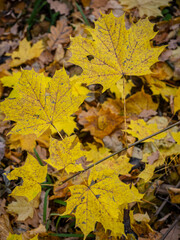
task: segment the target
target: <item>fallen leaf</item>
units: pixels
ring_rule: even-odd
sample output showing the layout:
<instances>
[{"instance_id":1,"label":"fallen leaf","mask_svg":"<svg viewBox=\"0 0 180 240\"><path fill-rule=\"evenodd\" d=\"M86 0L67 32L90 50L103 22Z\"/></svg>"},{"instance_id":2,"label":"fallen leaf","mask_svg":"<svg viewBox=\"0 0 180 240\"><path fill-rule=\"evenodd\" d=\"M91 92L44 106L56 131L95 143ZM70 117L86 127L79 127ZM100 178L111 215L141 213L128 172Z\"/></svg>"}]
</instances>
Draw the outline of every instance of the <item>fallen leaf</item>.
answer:
<instances>
[{"instance_id":1,"label":"fallen leaf","mask_svg":"<svg viewBox=\"0 0 180 240\"><path fill-rule=\"evenodd\" d=\"M95 107L90 108L86 113L86 111L82 111L79 115L78 113L78 121L81 125L85 126L84 127L83 131L90 131L91 135L96 137L102 139L106 136L109 135L117 128L122 124L124 120L124 116L121 116L112 112L111 109L107 108L102 106L103 107L97 108L93 108Z\"/></svg>"},{"instance_id":2,"label":"fallen leaf","mask_svg":"<svg viewBox=\"0 0 180 240\"><path fill-rule=\"evenodd\" d=\"M15 99L7 99L1 103L1 109L6 115L6 119L12 120L18 122L15 126L11 131L11 133L29 134L33 132L38 137L43 133L50 127L52 131L56 132L59 130L63 129L69 134L74 130L75 124L71 116L77 109L84 99L86 94L88 90L84 88L84 92L80 95L78 92L78 90L72 87L75 83L70 81L64 69L60 69L62 70L57 71L52 79L43 75L45 74L37 74L34 70L28 71L29 70L24 70L18 84L16 86L16 90L18 93L18 97Z\"/></svg>"},{"instance_id":3,"label":"fallen leaf","mask_svg":"<svg viewBox=\"0 0 180 240\"><path fill-rule=\"evenodd\" d=\"M131 9L135 7L137 7L139 11L139 14L141 18L145 15L149 17L152 16L162 16L161 10L158 8L164 6L168 6L168 2L170 2L170 0L143 0L145 1L137 0L120 0L120 3L125 6L127 6L123 9L127 10Z\"/></svg>"},{"instance_id":4,"label":"fallen leaf","mask_svg":"<svg viewBox=\"0 0 180 240\"><path fill-rule=\"evenodd\" d=\"M29 154L28 155L28 156L24 165L25 166L20 167L15 169L7 175L7 178L10 180L18 179L18 177L22 177L23 181L23 182L22 186L18 186L14 189L10 195L15 196L22 196L27 197L28 201L30 201L34 199L41 191L41 188L40 183L44 182L46 178L47 172L47 166L41 166L35 158Z\"/></svg>"},{"instance_id":5,"label":"fallen leaf","mask_svg":"<svg viewBox=\"0 0 180 240\"><path fill-rule=\"evenodd\" d=\"M51 33L47 35L49 39L47 43L50 49L51 50L55 50L58 46L58 44L68 43L70 40L70 35L72 31L72 28L68 26L67 27L67 23L65 19L60 20L62 21L57 21L56 23L56 27L54 26L51 27Z\"/></svg>"},{"instance_id":6,"label":"fallen leaf","mask_svg":"<svg viewBox=\"0 0 180 240\"><path fill-rule=\"evenodd\" d=\"M128 98L127 97L126 104L126 108L127 114L131 115L132 114L139 114L144 110L157 110L159 104L154 102L153 101L151 95L145 93L143 89L141 91L134 94ZM143 102L142 100L143 98Z\"/></svg>"},{"instance_id":7,"label":"fallen leaf","mask_svg":"<svg viewBox=\"0 0 180 240\"><path fill-rule=\"evenodd\" d=\"M141 221L145 222L149 222L150 220L150 218L147 212L145 214L139 213L133 215L134 219L139 222L143 222Z\"/></svg>"},{"instance_id":8,"label":"fallen leaf","mask_svg":"<svg viewBox=\"0 0 180 240\"><path fill-rule=\"evenodd\" d=\"M25 150L32 153L34 152L34 147L35 149L36 145L37 136L34 134L23 135L19 134L12 134L9 139L7 143L8 144L10 144L10 149L16 149L20 147L23 150Z\"/></svg>"},{"instance_id":9,"label":"fallen leaf","mask_svg":"<svg viewBox=\"0 0 180 240\"><path fill-rule=\"evenodd\" d=\"M118 176L117 176L110 170L106 169L106 170L98 172L94 171L94 172L90 174L87 185L78 185L69 187L71 192L71 197L67 201L67 205L66 212L62 214L64 215L75 212L74 214L76 217L76 226L82 230L84 234L84 240L89 233L89 232L93 231L95 226L96 222L101 222L105 230L113 228L113 230L119 233L120 231L118 227L120 227L118 223L119 215L119 206L126 203L137 201L141 199L143 195L138 193L137 189L132 185L132 188L130 190L129 186L119 180ZM122 223L123 214L120 218ZM123 234L123 232L120 233Z\"/></svg>"},{"instance_id":10,"label":"fallen leaf","mask_svg":"<svg viewBox=\"0 0 180 240\"><path fill-rule=\"evenodd\" d=\"M65 170L68 174L71 172L77 172L83 170L83 168L81 164L77 164L77 160L84 155L85 155L85 151L82 151L80 148L80 142L76 143L76 144L74 147L73 144L76 138L76 135L68 137L67 137L61 141L51 138L49 151L50 151L50 158L44 161L46 162L58 170L65 169Z\"/></svg>"},{"instance_id":11,"label":"fallen leaf","mask_svg":"<svg viewBox=\"0 0 180 240\"><path fill-rule=\"evenodd\" d=\"M23 221L27 219L28 217L33 218L34 211L39 205L39 198L37 198L37 197L30 201L28 201L26 197L19 196L15 196L13 197L17 200L9 204L7 207L8 212L14 214L14 213L19 215L18 216L17 221Z\"/></svg>"},{"instance_id":12,"label":"fallen leaf","mask_svg":"<svg viewBox=\"0 0 180 240\"><path fill-rule=\"evenodd\" d=\"M126 132L139 139L139 140L151 135L154 133L159 131L158 127L156 123L148 124L143 120L141 119L139 119L135 121L133 120L131 120L131 122L128 126L129 129L126 130ZM144 141L145 142L153 142L157 139L165 138L164 137L168 134L164 132Z\"/></svg>"},{"instance_id":13,"label":"fallen leaf","mask_svg":"<svg viewBox=\"0 0 180 240\"><path fill-rule=\"evenodd\" d=\"M63 14L68 15L70 10L71 9L69 9L67 4L62 2L62 3L59 1L48 0L46 1L50 4L50 8L54 10L56 12L60 12L60 14Z\"/></svg>"},{"instance_id":14,"label":"fallen leaf","mask_svg":"<svg viewBox=\"0 0 180 240\"><path fill-rule=\"evenodd\" d=\"M158 61L158 57L164 48L163 46L156 48L152 48L149 40L153 38L156 34L153 30L153 25L147 19L141 20L137 23L132 25L130 29L126 30L125 24L124 15L118 18L114 17L112 13L108 15L104 15L95 22L95 29L88 29L92 36L93 40L88 39L78 36L72 40L72 43L70 49L72 53L72 57L70 61L75 64L80 66L83 70L82 74L78 77L79 81L89 84L97 83L102 84L105 90L109 88L121 79L123 75L142 75L150 73L150 66Z\"/></svg>"},{"instance_id":15,"label":"fallen leaf","mask_svg":"<svg viewBox=\"0 0 180 240\"><path fill-rule=\"evenodd\" d=\"M15 51L11 54L7 54L12 57L12 61L10 63L10 67L15 67L27 62L29 60L36 58L38 58L44 49L43 43L44 42L40 41L36 43L31 47L30 41L29 43L26 39L25 37L19 44L19 50L17 51Z\"/></svg>"}]
</instances>

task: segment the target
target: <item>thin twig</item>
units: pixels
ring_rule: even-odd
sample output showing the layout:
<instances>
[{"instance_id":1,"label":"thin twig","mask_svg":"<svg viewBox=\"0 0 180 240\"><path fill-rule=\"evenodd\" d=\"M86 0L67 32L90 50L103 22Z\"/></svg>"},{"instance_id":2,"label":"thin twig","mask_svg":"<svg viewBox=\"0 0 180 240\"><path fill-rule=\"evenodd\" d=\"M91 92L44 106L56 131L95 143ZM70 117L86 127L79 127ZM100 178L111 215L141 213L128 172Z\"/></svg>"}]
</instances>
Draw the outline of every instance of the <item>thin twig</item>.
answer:
<instances>
[{"instance_id":1,"label":"thin twig","mask_svg":"<svg viewBox=\"0 0 180 240\"><path fill-rule=\"evenodd\" d=\"M76 173L70 177L60 183L62 184L58 185L60 186L66 182L70 180L76 176L82 173L83 173L93 167L101 163L117 154L130 148L137 145L137 144L141 143L146 140L151 138L174 127L175 126L179 125L180 123L180 121L177 122L157 132L142 139L135 142L136 143L131 144L126 147L125 147L119 151L117 151L110 155L102 159L97 162L90 165L90 166L83 170Z\"/></svg>"}]
</instances>

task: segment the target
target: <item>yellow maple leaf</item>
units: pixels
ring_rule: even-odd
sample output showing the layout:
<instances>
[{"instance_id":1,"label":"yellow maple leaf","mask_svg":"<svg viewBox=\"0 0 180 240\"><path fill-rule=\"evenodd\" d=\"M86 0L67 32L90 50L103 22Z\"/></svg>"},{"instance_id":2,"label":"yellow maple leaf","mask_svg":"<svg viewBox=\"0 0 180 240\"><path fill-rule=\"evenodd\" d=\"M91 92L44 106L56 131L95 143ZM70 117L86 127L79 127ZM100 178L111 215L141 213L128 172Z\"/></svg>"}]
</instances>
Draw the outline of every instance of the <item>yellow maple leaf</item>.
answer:
<instances>
[{"instance_id":1,"label":"yellow maple leaf","mask_svg":"<svg viewBox=\"0 0 180 240\"><path fill-rule=\"evenodd\" d=\"M140 17L143 17L144 15L149 16L162 16L161 10L158 8L161 6L168 6L168 2L170 2L170 0L143 0L145 1L139 0L119 0L121 4L127 6L124 9L126 10L131 9L135 7L137 7L139 9L139 13Z\"/></svg>"},{"instance_id":2,"label":"yellow maple leaf","mask_svg":"<svg viewBox=\"0 0 180 240\"><path fill-rule=\"evenodd\" d=\"M17 221L23 221L27 219L28 217L33 218L35 208L38 208L39 204L39 196L37 199L37 197L32 200L29 203L26 197L19 196L15 196L13 197L17 200L15 201L14 201L7 206L7 212L13 214L18 214Z\"/></svg>"},{"instance_id":3,"label":"yellow maple leaf","mask_svg":"<svg viewBox=\"0 0 180 240\"><path fill-rule=\"evenodd\" d=\"M65 71L65 69L60 69L62 70L57 71L52 79L44 76L43 74L39 74L32 70L31 71L27 70L23 71L23 72L18 84L15 87L18 93L18 97L14 99L7 99L0 104L2 110L6 115L6 119L16 121L17 123L11 131L11 133L29 134L34 132L38 137L50 127L52 131L55 130L63 129L69 134L74 130L75 124L71 116L77 109L84 99L86 97L83 95L78 95L77 90L74 95L72 84L74 83L71 83L68 76ZM84 89L84 95L89 90Z\"/></svg>"},{"instance_id":4,"label":"yellow maple leaf","mask_svg":"<svg viewBox=\"0 0 180 240\"><path fill-rule=\"evenodd\" d=\"M128 126L129 129L126 130L127 132L128 133L135 137L139 139L139 140L151 135L152 134L159 131L159 130L156 123L152 124L150 124L146 123L143 119L139 119L135 121L133 120L131 120L131 122ZM144 141L145 142L153 142L157 139L161 139L165 137L168 134L166 133L161 133L149 139Z\"/></svg>"},{"instance_id":5,"label":"yellow maple leaf","mask_svg":"<svg viewBox=\"0 0 180 240\"><path fill-rule=\"evenodd\" d=\"M89 84L97 83L102 84L105 90L120 80L123 75L142 75L151 73L150 68L151 65L158 61L158 57L164 49L164 46L152 48L150 41L156 34L153 30L154 24L150 23L147 19L141 20L137 23L132 25L130 29L126 30L124 16L117 18L111 13L108 15L102 14L102 17L98 19L95 24L95 29L88 29L88 30L92 36L93 40L83 38L82 36L78 36L72 39L72 44L70 48L72 55L71 62L80 66L83 70L82 74L77 78L80 80Z\"/></svg>"},{"instance_id":6,"label":"yellow maple leaf","mask_svg":"<svg viewBox=\"0 0 180 240\"><path fill-rule=\"evenodd\" d=\"M177 142L178 145L180 145L180 132L171 132L171 134L176 142Z\"/></svg>"},{"instance_id":7,"label":"yellow maple leaf","mask_svg":"<svg viewBox=\"0 0 180 240\"><path fill-rule=\"evenodd\" d=\"M30 41L29 43L26 39L25 37L19 44L19 50L17 51L15 51L11 54L7 54L10 55L12 57L12 61L10 63L10 67L15 67L20 65L26 62L31 59L39 57L43 50L44 50L43 41L41 40L36 43L31 47Z\"/></svg>"},{"instance_id":8,"label":"yellow maple leaf","mask_svg":"<svg viewBox=\"0 0 180 240\"><path fill-rule=\"evenodd\" d=\"M22 186L18 186L14 189L10 195L15 196L22 196L27 197L28 201L30 201L34 199L37 195L37 194L41 192L41 188L40 183L44 182L46 178L47 172L47 166L41 166L35 158L29 154L28 155L25 164L21 167L15 169L7 175L7 178L10 180L14 180L19 178L17 177L21 177L23 179L23 183Z\"/></svg>"},{"instance_id":9,"label":"yellow maple leaf","mask_svg":"<svg viewBox=\"0 0 180 240\"><path fill-rule=\"evenodd\" d=\"M138 201L142 198L143 195L138 193L138 191L133 185L132 188L119 180L118 176L111 170L106 169L102 171L91 171L88 181L88 185L77 185L69 187L71 192L71 197L67 201L67 207L65 213L62 215L72 213L76 216L76 225L84 232L84 240L89 233L89 232L93 231L95 226L96 222L101 222L105 230L113 228L113 231L119 233L119 223L118 225L120 210L119 212L119 207L123 204ZM121 216L121 223L123 220L123 216ZM114 229L116 225L117 229Z\"/></svg>"},{"instance_id":10,"label":"yellow maple leaf","mask_svg":"<svg viewBox=\"0 0 180 240\"><path fill-rule=\"evenodd\" d=\"M82 151L80 148L80 142L76 142L78 143L74 145L73 144L76 138L75 134L74 136L67 137L61 141L59 141L53 138L51 138L49 151L50 151L50 158L44 161L46 162L58 170L65 169L67 173L73 172L77 172L83 170L83 169L82 165L77 163L76 161L85 154L85 151Z\"/></svg>"}]
</instances>

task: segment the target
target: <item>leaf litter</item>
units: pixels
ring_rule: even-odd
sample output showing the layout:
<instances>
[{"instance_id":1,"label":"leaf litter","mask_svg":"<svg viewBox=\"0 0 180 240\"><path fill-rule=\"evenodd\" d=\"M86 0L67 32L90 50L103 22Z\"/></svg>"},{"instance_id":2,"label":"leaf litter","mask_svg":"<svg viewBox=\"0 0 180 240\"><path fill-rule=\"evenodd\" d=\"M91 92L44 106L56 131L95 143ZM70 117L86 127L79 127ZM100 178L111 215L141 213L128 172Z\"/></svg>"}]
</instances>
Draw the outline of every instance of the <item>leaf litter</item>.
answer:
<instances>
[{"instance_id":1,"label":"leaf litter","mask_svg":"<svg viewBox=\"0 0 180 240\"><path fill-rule=\"evenodd\" d=\"M26 4L23 0L16 3L1 4L0 8L3 18L0 28L2 46L6 46L7 41L12 44L1 53L0 77L2 81L1 94L1 111L5 112L7 121L3 121L4 117L0 118L0 131L6 142L1 161L0 178L1 184L0 193L7 206L1 213L0 221L7 226L2 233L2 239L41 239L56 231L57 236L75 237L79 240L80 229L88 239L123 239L122 234L134 239L157 239L164 236L167 229L173 234L173 226L176 226L177 208L175 204L179 203L178 185L179 177L179 127L175 127L123 153L109 159L89 170L73 177L79 171L126 146L179 120L179 85L178 28L178 1L155 4L151 1L135 3L129 0L126 5L119 1L78 1L78 7L71 1L50 1L41 8L36 8L41 0L32 2L29 8L23 13ZM93 83L95 88L102 84L104 92L96 90L92 94L93 98L86 99L87 90L85 86ZM40 192L44 194L44 200L40 199L41 203L36 203L34 208L28 207ZM171 187L164 197L157 191L164 183ZM62 220L66 214L76 215L76 229L73 217L67 221ZM28 208L32 212L18 211L18 202L22 201L23 209ZM47 212L48 222L44 215L38 217L36 213L40 208L42 212ZM165 220L160 222L160 215L155 216L158 208ZM76 139L69 146L65 141ZM28 24L24 24L25 15L29 19ZM73 178L62 185L63 181L71 177ZM85 27L86 22L90 22L91 27ZM37 72L27 70L35 67ZM174 214L168 216L170 208ZM177 233L172 237L178 240ZM107 14L100 17L100 12ZM49 216L49 211L56 214ZM8 224L9 218L14 220ZM123 15L123 9L128 11ZM3 10L9 13L5 16ZM88 233L95 234L93 238ZM76 36L81 32L83 36ZM170 50L172 54L165 54ZM45 181L46 170L48 174ZM51 201L47 200L49 194ZM22 226L25 232L21 232ZM163 199L169 198L168 202ZM67 203L67 208L63 207ZM7 23L11 23L11 27Z\"/></svg>"}]
</instances>

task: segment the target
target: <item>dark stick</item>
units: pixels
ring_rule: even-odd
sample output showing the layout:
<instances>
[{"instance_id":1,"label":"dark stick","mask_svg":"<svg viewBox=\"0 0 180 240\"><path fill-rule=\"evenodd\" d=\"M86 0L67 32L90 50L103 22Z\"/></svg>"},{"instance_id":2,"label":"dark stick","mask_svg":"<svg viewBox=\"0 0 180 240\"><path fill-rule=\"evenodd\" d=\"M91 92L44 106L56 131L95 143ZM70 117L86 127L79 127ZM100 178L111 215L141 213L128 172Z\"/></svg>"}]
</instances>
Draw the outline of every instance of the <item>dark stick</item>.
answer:
<instances>
[{"instance_id":1,"label":"dark stick","mask_svg":"<svg viewBox=\"0 0 180 240\"><path fill-rule=\"evenodd\" d=\"M86 171L95 166L108 159L117 154L134 146L135 146L140 143L161 133L167 131L167 130L172 128L173 127L178 125L179 123L180 125L180 121L177 122L157 132L142 139L135 142L136 143L131 144L126 147L125 147L119 151L117 151L110 155L102 159L97 162L90 165L90 166L83 170L76 173L70 177L63 181L62 182L60 185L61 185L78 175Z\"/></svg>"}]
</instances>

